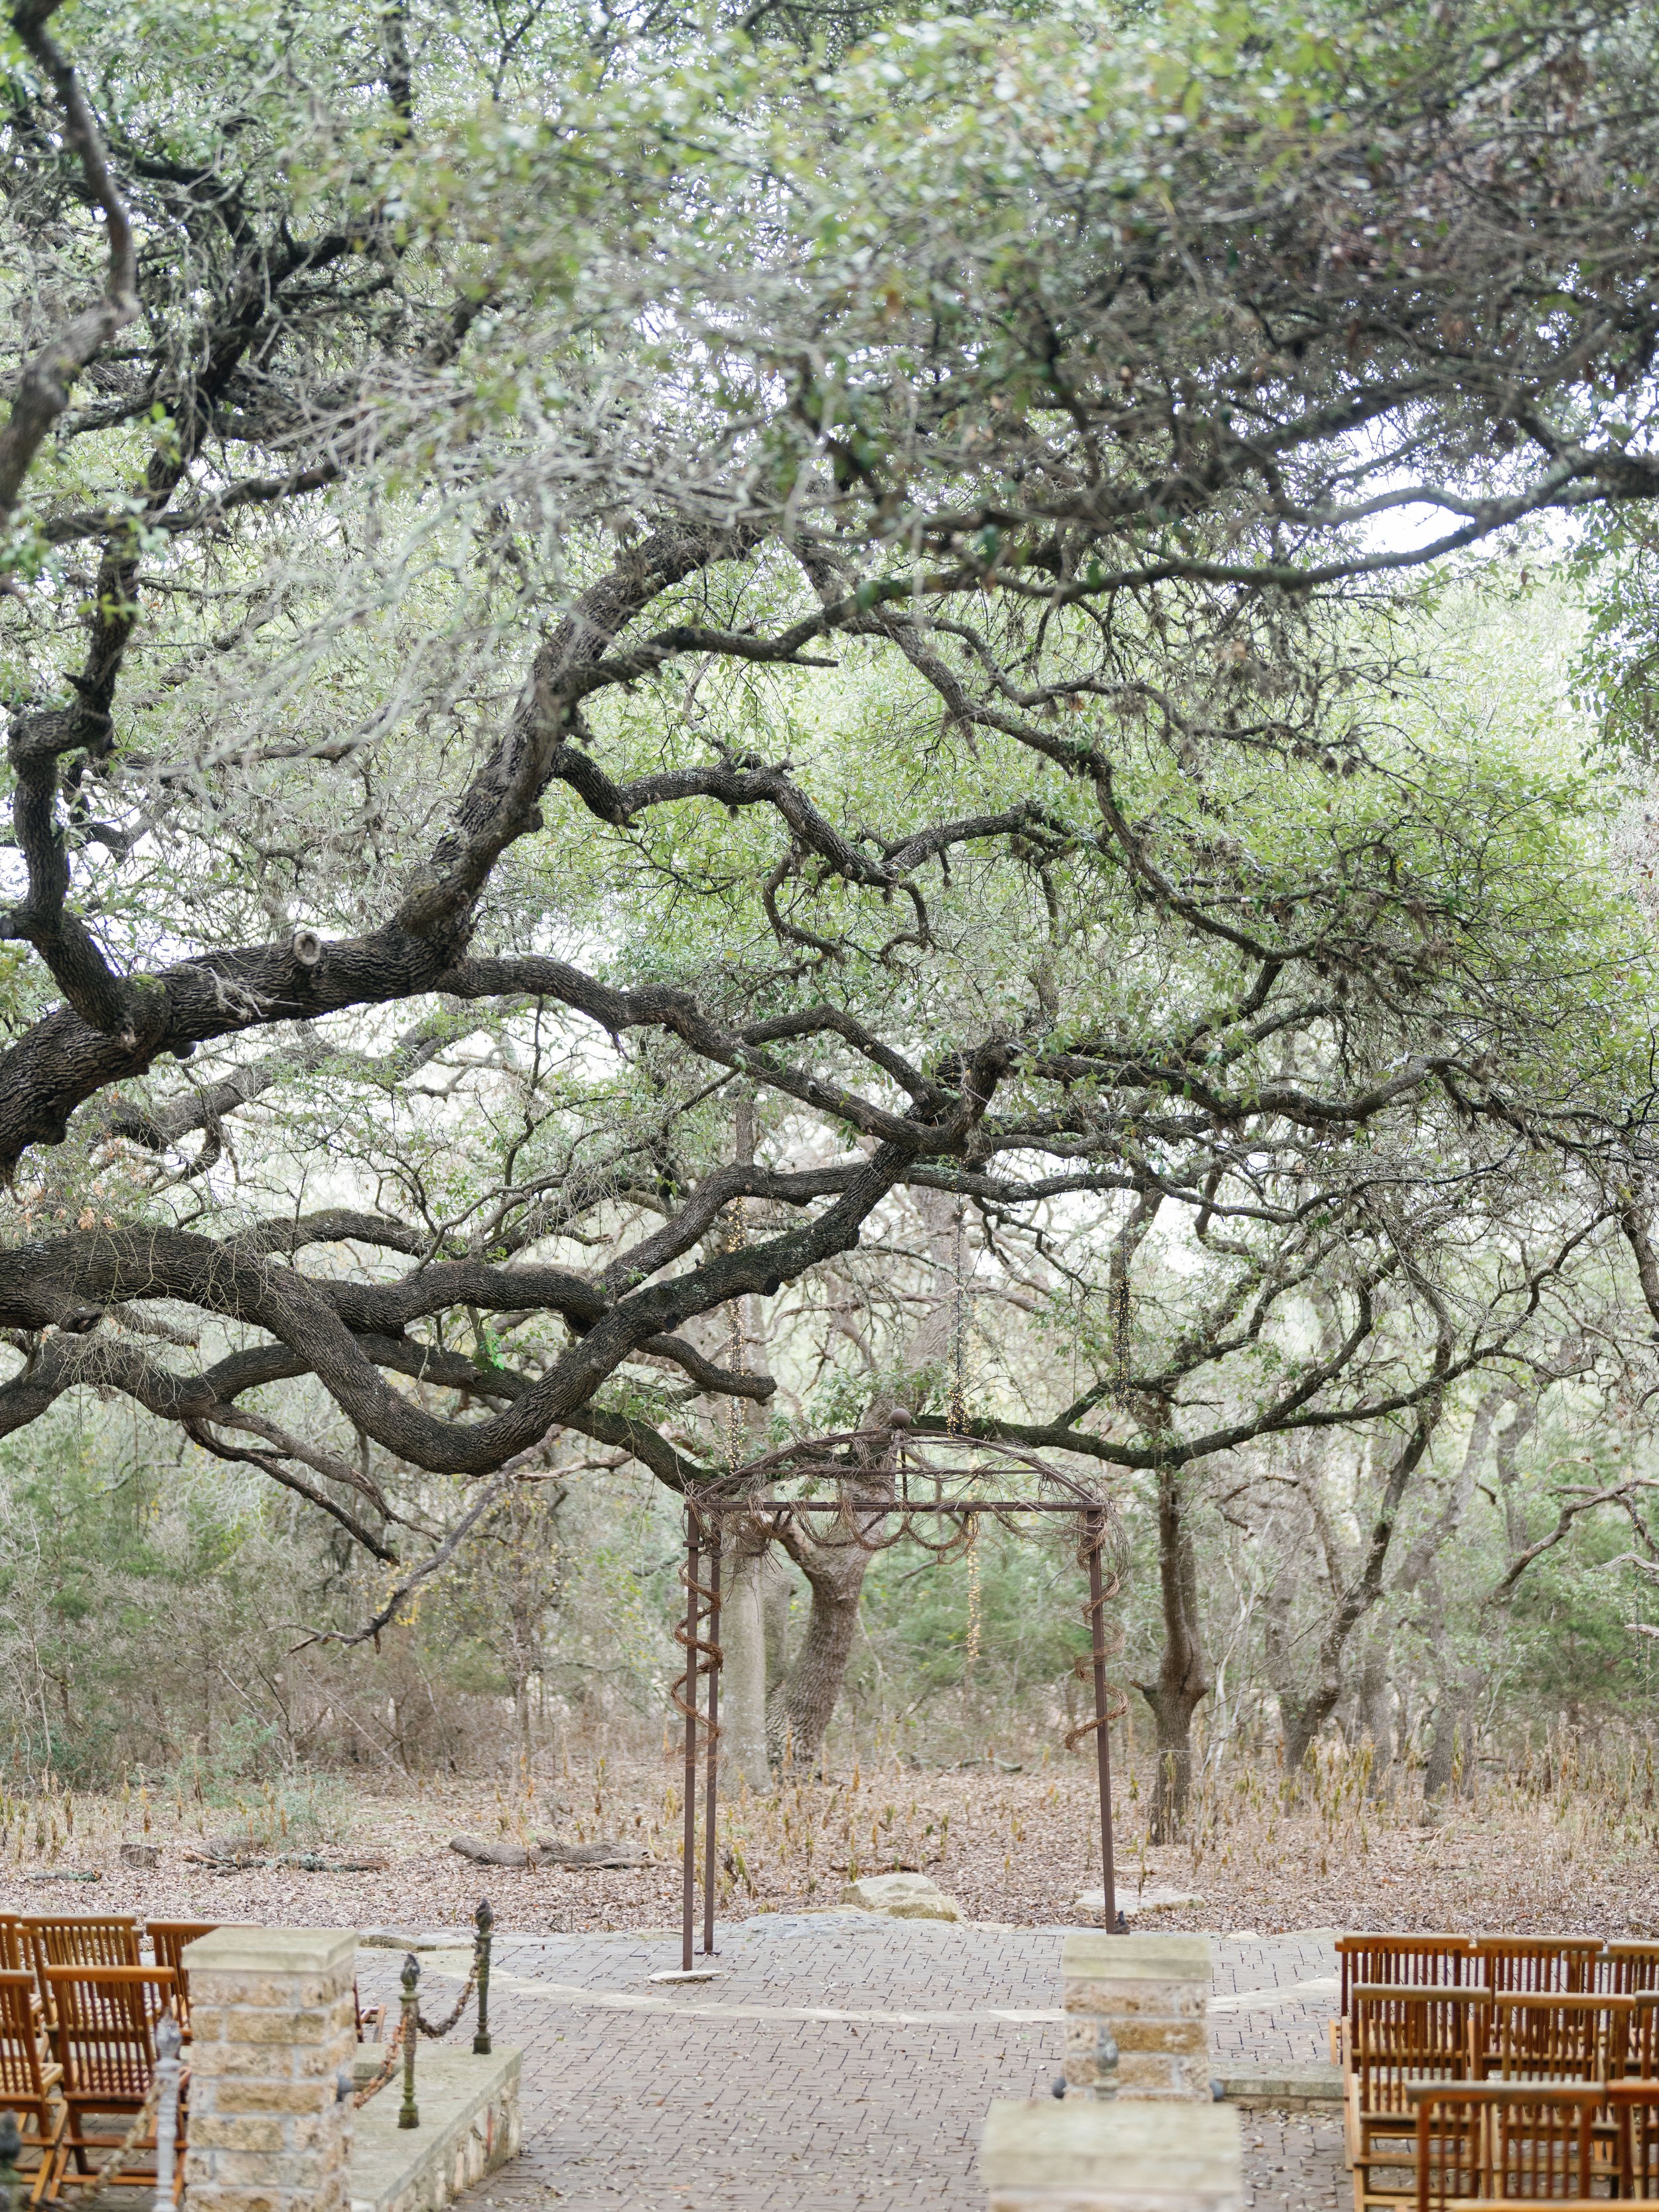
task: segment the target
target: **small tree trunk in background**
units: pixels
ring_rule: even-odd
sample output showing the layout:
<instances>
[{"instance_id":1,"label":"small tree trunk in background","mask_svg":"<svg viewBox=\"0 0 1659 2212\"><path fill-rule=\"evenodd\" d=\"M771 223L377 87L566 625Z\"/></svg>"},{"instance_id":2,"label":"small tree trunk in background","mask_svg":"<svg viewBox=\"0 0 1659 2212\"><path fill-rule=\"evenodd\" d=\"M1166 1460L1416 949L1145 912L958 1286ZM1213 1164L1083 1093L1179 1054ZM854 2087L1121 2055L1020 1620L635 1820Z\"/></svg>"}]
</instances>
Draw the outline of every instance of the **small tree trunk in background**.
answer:
<instances>
[{"instance_id":1,"label":"small tree trunk in background","mask_svg":"<svg viewBox=\"0 0 1659 2212\"><path fill-rule=\"evenodd\" d=\"M1285 1772L1291 1773L1301 1769L1322 1724L1323 1716L1318 1710L1316 1699L1283 1691L1279 1695Z\"/></svg>"},{"instance_id":2,"label":"small tree trunk in background","mask_svg":"<svg viewBox=\"0 0 1659 2212\"><path fill-rule=\"evenodd\" d=\"M1370 1738L1374 1751L1370 1785L1371 1795L1377 1795L1394 1759L1393 1703L1389 1677L1391 1637L1386 1622L1375 1628L1365 1643L1358 1688L1358 1716L1360 1730Z\"/></svg>"},{"instance_id":3,"label":"small tree trunk in background","mask_svg":"<svg viewBox=\"0 0 1659 2212\"><path fill-rule=\"evenodd\" d=\"M1438 1680L1431 1707L1431 1734L1424 1772L1425 1805L1442 1800L1449 1794L1473 1795L1474 1758L1474 1725L1481 1676L1459 1661L1448 1631L1444 1595L1436 1565L1431 1565L1420 1585L1424 1620Z\"/></svg>"},{"instance_id":4,"label":"small tree trunk in background","mask_svg":"<svg viewBox=\"0 0 1659 2212\"><path fill-rule=\"evenodd\" d=\"M773 1786L767 1743L767 1672L766 1626L763 1596L766 1554L745 1544L734 1522L727 1523L733 1534L723 1565L726 1581L721 1606L720 1753L728 1783L745 1782L752 1792L765 1793Z\"/></svg>"},{"instance_id":5,"label":"small tree trunk in background","mask_svg":"<svg viewBox=\"0 0 1659 2212\"><path fill-rule=\"evenodd\" d=\"M763 1559L762 1594L766 1642L766 1686L769 1698L775 1690L787 1672L789 1662L788 1642L791 1601L791 1578L786 1559L775 1549L769 1549Z\"/></svg>"},{"instance_id":6,"label":"small tree trunk in background","mask_svg":"<svg viewBox=\"0 0 1659 2212\"><path fill-rule=\"evenodd\" d=\"M1196 1563L1187 1503L1179 1474L1166 1468L1158 1476L1159 1572L1164 1640L1158 1675L1153 1681L1137 1685L1154 1714L1156 1764L1150 1835L1154 1844L1171 1843L1178 1835L1190 1790L1192 1766L1191 1730L1193 1714L1212 1686L1205 1659L1198 1607Z\"/></svg>"}]
</instances>

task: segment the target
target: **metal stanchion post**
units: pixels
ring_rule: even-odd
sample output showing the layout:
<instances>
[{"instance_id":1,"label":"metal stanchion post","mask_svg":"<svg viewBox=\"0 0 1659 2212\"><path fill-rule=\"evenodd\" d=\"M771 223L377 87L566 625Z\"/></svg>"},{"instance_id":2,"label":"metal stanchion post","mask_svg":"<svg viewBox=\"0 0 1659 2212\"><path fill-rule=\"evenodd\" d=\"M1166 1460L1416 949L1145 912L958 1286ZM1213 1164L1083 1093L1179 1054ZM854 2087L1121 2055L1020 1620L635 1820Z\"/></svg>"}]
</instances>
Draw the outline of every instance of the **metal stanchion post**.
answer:
<instances>
[{"instance_id":1,"label":"metal stanchion post","mask_svg":"<svg viewBox=\"0 0 1659 2212\"><path fill-rule=\"evenodd\" d=\"M1120 1926L1115 1896L1109 1733L1109 1711L1105 1666L1104 1587L1102 1559L1106 1525L1104 1514L1092 1513L1087 1518L1090 1583L1090 1613L1097 1774L1100 1810L1103 1881L1103 1927L1115 1933Z\"/></svg>"},{"instance_id":2,"label":"metal stanchion post","mask_svg":"<svg viewBox=\"0 0 1659 2212\"><path fill-rule=\"evenodd\" d=\"M697 1690L698 1580L700 1564L700 1526L695 1508L688 1505L685 1630L684 1722L682 1931L682 1972L692 1972L695 1928Z\"/></svg>"},{"instance_id":3,"label":"metal stanchion post","mask_svg":"<svg viewBox=\"0 0 1659 2212\"><path fill-rule=\"evenodd\" d=\"M418 2039L418 1984L421 1970L416 1958L407 1954L401 1975L404 2046L403 2057L404 2079L402 2100L398 2123L398 2130L415 2130L420 2125L416 2094L416 2056Z\"/></svg>"},{"instance_id":4,"label":"metal stanchion post","mask_svg":"<svg viewBox=\"0 0 1659 2212\"><path fill-rule=\"evenodd\" d=\"M708 1693L705 1795L704 1905L703 1956L714 1956L717 1862L716 1827L722 1547L720 1526L717 1518L711 1526L708 1557L710 1571L708 1642L711 1648L708 1662Z\"/></svg>"},{"instance_id":5,"label":"metal stanchion post","mask_svg":"<svg viewBox=\"0 0 1659 2212\"><path fill-rule=\"evenodd\" d=\"M158 2089L155 2118L156 2142L156 2180L153 2212L173 2212L181 2060L182 2033L170 2008L157 2025L155 2036L156 2057L155 2075Z\"/></svg>"},{"instance_id":6,"label":"metal stanchion post","mask_svg":"<svg viewBox=\"0 0 1659 2212\"><path fill-rule=\"evenodd\" d=\"M475 1916L477 1932L473 1947L477 1981L477 2025L472 2045L474 2054L487 2055L491 2051L488 2008L493 1924L493 1914L488 1899L481 1900Z\"/></svg>"}]
</instances>

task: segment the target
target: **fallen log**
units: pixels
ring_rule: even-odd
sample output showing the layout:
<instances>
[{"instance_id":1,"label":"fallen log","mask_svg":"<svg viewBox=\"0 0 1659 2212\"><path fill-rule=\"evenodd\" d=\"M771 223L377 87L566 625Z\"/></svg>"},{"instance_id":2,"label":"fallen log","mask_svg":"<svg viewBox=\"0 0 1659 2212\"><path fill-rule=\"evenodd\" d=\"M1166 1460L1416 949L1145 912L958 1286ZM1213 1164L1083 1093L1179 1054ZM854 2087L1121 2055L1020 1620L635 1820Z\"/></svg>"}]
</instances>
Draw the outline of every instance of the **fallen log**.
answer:
<instances>
[{"instance_id":1,"label":"fallen log","mask_svg":"<svg viewBox=\"0 0 1659 2212\"><path fill-rule=\"evenodd\" d=\"M618 1841L568 1844L550 1837L535 1837L528 1845L510 1842L493 1842L475 1834L462 1834L451 1838L450 1849L475 1863L499 1868L531 1869L552 1866L575 1869L635 1870L651 1863L650 1854L640 1846Z\"/></svg>"},{"instance_id":2,"label":"fallen log","mask_svg":"<svg viewBox=\"0 0 1659 2212\"><path fill-rule=\"evenodd\" d=\"M313 1852L295 1851L274 1853L252 1838L220 1838L207 1839L200 1847L186 1848L182 1856L190 1863L213 1866L220 1874L276 1869L334 1874L384 1871L389 1863L384 1856L333 1860Z\"/></svg>"}]
</instances>

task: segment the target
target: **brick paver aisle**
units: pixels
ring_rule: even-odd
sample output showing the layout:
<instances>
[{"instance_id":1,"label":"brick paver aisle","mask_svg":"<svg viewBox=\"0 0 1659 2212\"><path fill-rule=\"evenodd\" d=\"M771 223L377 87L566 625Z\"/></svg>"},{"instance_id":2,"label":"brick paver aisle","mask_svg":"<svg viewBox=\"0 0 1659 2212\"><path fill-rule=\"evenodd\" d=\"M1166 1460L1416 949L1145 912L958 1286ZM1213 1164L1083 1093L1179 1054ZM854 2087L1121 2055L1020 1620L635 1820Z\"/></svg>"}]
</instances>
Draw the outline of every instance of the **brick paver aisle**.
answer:
<instances>
[{"instance_id":1,"label":"brick paver aisle","mask_svg":"<svg viewBox=\"0 0 1659 2212\"><path fill-rule=\"evenodd\" d=\"M490 2012L497 2045L524 2047L525 2155L460 2201L465 2212L525 2212L556 2201L562 2212L848 2212L853 2207L983 2212L974 2160L981 2124L992 2099L1047 2094L1060 2063L1060 1929L997 1929L835 1914L768 1917L720 1930L719 1981L675 1988L651 1984L652 1972L679 1964L677 1936L591 1936L498 1941ZM1322 2056L1334 1957L1322 1935L1261 1941L1217 1940L1215 2039L1218 2060L1302 2061ZM1260 2212L1326 2212L1346 2196L1334 2123L1299 2116L1287 2122L1246 2112L1247 2166ZM364 1993L391 1994L398 1961L385 1953L362 1961ZM443 2007L454 1955L428 1955L428 2011Z\"/></svg>"}]
</instances>

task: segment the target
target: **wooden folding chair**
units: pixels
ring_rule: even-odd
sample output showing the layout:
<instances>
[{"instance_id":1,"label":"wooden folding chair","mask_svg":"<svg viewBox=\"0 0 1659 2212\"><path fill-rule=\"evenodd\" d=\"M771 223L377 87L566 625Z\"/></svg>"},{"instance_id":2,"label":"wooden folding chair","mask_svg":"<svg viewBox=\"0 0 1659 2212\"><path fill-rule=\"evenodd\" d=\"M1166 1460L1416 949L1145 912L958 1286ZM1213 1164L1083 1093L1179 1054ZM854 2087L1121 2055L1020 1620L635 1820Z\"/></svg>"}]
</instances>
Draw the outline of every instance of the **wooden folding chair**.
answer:
<instances>
[{"instance_id":1,"label":"wooden folding chair","mask_svg":"<svg viewBox=\"0 0 1659 2212\"><path fill-rule=\"evenodd\" d=\"M1659 1942L1633 1939L1620 1939L1607 1942L1598 1964L1597 1986L1612 1994L1637 1994L1659 1990Z\"/></svg>"},{"instance_id":2,"label":"wooden folding chair","mask_svg":"<svg viewBox=\"0 0 1659 2212\"><path fill-rule=\"evenodd\" d=\"M137 1967L142 1964L137 1918L131 1916L21 1915L20 1923L29 1954L23 1962L33 1968L48 2028L53 2022L49 1974L52 1967L68 1966L121 1966Z\"/></svg>"},{"instance_id":3,"label":"wooden folding chair","mask_svg":"<svg viewBox=\"0 0 1659 2212\"><path fill-rule=\"evenodd\" d=\"M1592 1993L1543 1996L1504 1993L1490 1999L1488 2069L1504 2081L1601 2082L1626 2074L1638 1998Z\"/></svg>"},{"instance_id":4,"label":"wooden folding chair","mask_svg":"<svg viewBox=\"0 0 1659 2212\"><path fill-rule=\"evenodd\" d=\"M1351 1932L1338 1936L1335 1942L1340 1978L1339 2014L1329 2027L1332 2062L1346 2064L1342 2031L1349 2014L1351 1992L1357 1985L1461 1986L1478 1982L1468 1937L1447 1934L1409 1936L1376 1935Z\"/></svg>"},{"instance_id":5,"label":"wooden folding chair","mask_svg":"<svg viewBox=\"0 0 1659 2212\"><path fill-rule=\"evenodd\" d=\"M31 2206L57 2198L53 2172L68 2113L61 2093L62 2068L47 2061L41 2048L39 2009L33 1972L16 1969L0 1970L0 2106L15 2112L26 2149L38 2154L27 2200Z\"/></svg>"},{"instance_id":6,"label":"wooden folding chair","mask_svg":"<svg viewBox=\"0 0 1659 2212\"><path fill-rule=\"evenodd\" d=\"M1597 2166L1592 2131L1604 2098L1595 2084L1479 2083L1432 2088L1419 2094L1414 2142L1416 2212L1446 2212L1447 2207L1502 2200L1508 2207L1605 2203L1610 2176Z\"/></svg>"},{"instance_id":7,"label":"wooden folding chair","mask_svg":"<svg viewBox=\"0 0 1659 2212\"><path fill-rule=\"evenodd\" d=\"M174 1970L153 1966L76 1966L47 1967L64 2100L69 2111L58 2154L58 2183L88 2185L98 2179L88 2158L109 2152L149 2096L155 2063L154 2028L174 1999L177 1984ZM116 2170L102 2178L109 2188L155 2182L153 2127ZM94 2116L114 2120L115 2133L88 2133L87 2122ZM148 2168L135 2162L146 2151L153 2156Z\"/></svg>"},{"instance_id":8,"label":"wooden folding chair","mask_svg":"<svg viewBox=\"0 0 1659 2212\"><path fill-rule=\"evenodd\" d=\"M154 1951L155 1966L172 1969L176 1976L175 2014L183 2037L190 2036L189 1978L182 1960L182 1951L188 1944L215 1931L221 1923L149 1920L144 1928Z\"/></svg>"},{"instance_id":9,"label":"wooden folding chair","mask_svg":"<svg viewBox=\"0 0 1659 2212\"><path fill-rule=\"evenodd\" d=\"M1531 1937L1484 1936L1474 1939L1471 1947L1478 1962L1476 1976L1495 1995L1504 1993L1548 1995L1587 1993L1595 1988L1597 1963L1604 1948L1601 1938L1562 1936Z\"/></svg>"},{"instance_id":10,"label":"wooden folding chair","mask_svg":"<svg viewBox=\"0 0 1659 2212\"><path fill-rule=\"evenodd\" d=\"M354 1979L353 1990L356 2038L358 2043L380 2042L388 2009L385 2002L366 2008L362 2006L357 1984Z\"/></svg>"},{"instance_id":11,"label":"wooden folding chair","mask_svg":"<svg viewBox=\"0 0 1659 2212\"><path fill-rule=\"evenodd\" d=\"M1659 2203L1659 2078L1628 2078L1607 2084L1606 2101L1615 2134L1619 2197L1622 2199Z\"/></svg>"},{"instance_id":12,"label":"wooden folding chair","mask_svg":"<svg viewBox=\"0 0 1659 2212\"><path fill-rule=\"evenodd\" d=\"M1644 2080L1659 2079L1659 1990L1647 1990L1632 1993L1632 2009L1623 2073Z\"/></svg>"},{"instance_id":13,"label":"wooden folding chair","mask_svg":"<svg viewBox=\"0 0 1659 2212\"><path fill-rule=\"evenodd\" d=\"M1414 2196L1416 2100L1426 2088L1467 2081L1479 2072L1477 2054L1485 2050L1488 1996L1485 1990L1455 1987L1355 1984L1350 1992L1349 2034L1352 2069L1347 2108L1347 2148L1352 2167L1356 2212L1374 2205L1404 2205Z\"/></svg>"}]
</instances>

